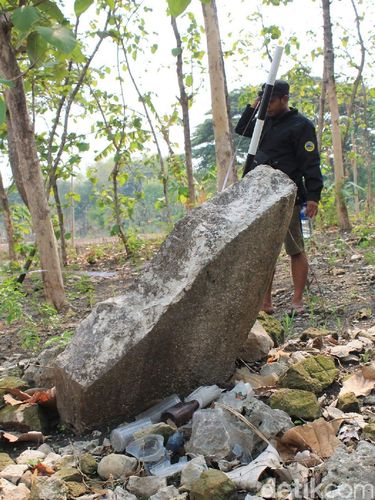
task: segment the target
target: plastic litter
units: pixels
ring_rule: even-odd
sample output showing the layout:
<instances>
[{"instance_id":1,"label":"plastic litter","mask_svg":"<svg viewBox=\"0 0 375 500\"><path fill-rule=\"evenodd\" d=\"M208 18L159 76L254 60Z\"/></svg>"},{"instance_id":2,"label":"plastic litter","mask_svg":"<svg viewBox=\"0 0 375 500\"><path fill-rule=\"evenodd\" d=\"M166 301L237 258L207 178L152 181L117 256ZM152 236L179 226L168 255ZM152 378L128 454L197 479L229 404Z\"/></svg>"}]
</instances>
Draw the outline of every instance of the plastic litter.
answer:
<instances>
[{"instance_id":1,"label":"plastic litter","mask_svg":"<svg viewBox=\"0 0 375 500\"><path fill-rule=\"evenodd\" d=\"M220 398L220 402L221 402L240 412L242 411L244 402L248 397L254 394L253 388L252 388L250 383L244 383L243 381L239 381L231 391L223 393Z\"/></svg>"},{"instance_id":2,"label":"plastic litter","mask_svg":"<svg viewBox=\"0 0 375 500\"><path fill-rule=\"evenodd\" d=\"M202 386L197 389L185 398L184 402L194 401L192 400L198 401L200 409L206 407L219 397L222 391L216 384L211 386Z\"/></svg>"},{"instance_id":3,"label":"plastic litter","mask_svg":"<svg viewBox=\"0 0 375 500\"><path fill-rule=\"evenodd\" d=\"M126 448L126 452L133 456L139 460L145 462L158 462L166 455L166 450L163 444L164 440L163 436L155 434L150 434L142 438L138 439L131 442Z\"/></svg>"},{"instance_id":4,"label":"plastic litter","mask_svg":"<svg viewBox=\"0 0 375 500\"><path fill-rule=\"evenodd\" d=\"M161 421L161 415L168 409L178 403L181 403L181 400L177 394L173 394L135 417L135 421L140 420L149 419L153 423L157 423Z\"/></svg>"},{"instance_id":5,"label":"plastic litter","mask_svg":"<svg viewBox=\"0 0 375 500\"><path fill-rule=\"evenodd\" d=\"M199 409L199 404L197 400L193 400L188 402L182 403L182 402L175 405L163 413L161 417L164 422L171 421L178 427L182 426L191 419L195 411Z\"/></svg>"},{"instance_id":6,"label":"plastic litter","mask_svg":"<svg viewBox=\"0 0 375 500\"><path fill-rule=\"evenodd\" d=\"M188 464L188 460L186 456L182 456L178 462L172 465L169 458L164 459L166 460L161 461L150 468L150 473L155 476L161 477L162 478L166 477L170 477L182 471Z\"/></svg>"},{"instance_id":7,"label":"plastic litter","mask_svg":"<svg viewBox=\"0 0 375 500\"><path fill-rule=\"evenodd\" d=\"M110 437L110 441L113 449L117 452L122 452L126 448L127 444L133 440L133 435L138 431L144 428L150 427L152 425L152 421L149 419L142 419L131 423L122 425L112 431Z\"/></svg>"},{"instance_id":8,"label":"plastic litter","mask_svg":"<svg viewBox=\"0 0 375 500\"><path fill-rule=\"evenodd\" d=\"M180 432L175 432L174 434L169 437L167 441L166 448L174 453L178 453L178 452L182 447L184 444L184 437L182 433Z\"/></svg>"}]
</instances>

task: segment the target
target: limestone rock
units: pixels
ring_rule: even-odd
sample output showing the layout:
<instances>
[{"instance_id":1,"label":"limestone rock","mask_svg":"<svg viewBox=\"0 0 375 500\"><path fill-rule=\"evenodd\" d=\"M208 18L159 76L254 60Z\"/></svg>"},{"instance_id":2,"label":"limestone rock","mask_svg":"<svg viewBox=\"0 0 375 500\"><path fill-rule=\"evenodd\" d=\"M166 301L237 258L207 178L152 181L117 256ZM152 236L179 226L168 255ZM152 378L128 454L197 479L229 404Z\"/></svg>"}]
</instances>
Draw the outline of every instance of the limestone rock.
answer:
<instances>
[{"instance_id":1,"label":"limestone rock","mask_svg":"<svg viewBox=\"0 0 375 500\"><path fill-rule=\"evenodd\" d=\"M190 489L193 483L199 479L201 475L207 468L206 462L203 456L197 456L191 460L181 472L181 483L185 488Z\"/></svg>"},{"instance_id":2,"label":"limestone rock","mask_svg":"<svg viewBox=\"0 0 375 500\"><path fill-rule=\"evenodd\" d=\"M359 413L360 410L359 401L356 396L353 392L349 392L343 394L339 396L337 406L337 408L344 412L350 412Z\"/></svg>"},{"instance_id":3,"label":"limestone rock","mask_svg":"<svg viewBox=\"0 0 375 500\"><path fill-rule=\"evenodd\" d=\"M369 423L363 428L362 437L366 439L369 439L373 441L375 440L375 423Z\"/></svg>"},{"instance_id":4,"label":"limestone rock","mask_svg":"<svg viewBox=\"0 0 375 500\"><path fill-rule=\"evenodd\" d=\"M30 450L26 450L19 455L16 459L16 463L19 464L25 464L41 462L46 456L45 453L42 452L38 450L32 450L28 449Z\"/></svg>"},{"instance_id":5,"label":"limestone rock","mask_svg":"<svg viewBox=\"0 0 375 500\"><path fill-rule=\"evenodd\" d=\"M244 360L250 362L257 361L263 359L268 355L274 344L271 338L265 330L259 321L257 320L253 326L246 340L239 353L239 357Z\"/></svg>"},{"instance_id":6,"label":"limestone rock","mask_svg":"<svg viewBox=\"0 0 375 500\"><path fill-rule=\"evenodd\" d=\"M94 457L89 453L85 453L80 456L79 461L81 470L84 474L91 475L96 473L98 468L98 465Z\"/></svg>"},{"instance_id":7,"label":"limestone rock","mask_svg":"<svg viewBox=\"0 0 375 500\"><path fill-rule=\"evenodd\" d=\"M53 364L57 356L64 350L64 346L57 345L42 351L38 356L38 357L31 362L25 371L24 376L28 383L32 386L49 388L54 386L54 377Z\"/></svg>"},{"instance_id":8,"label":"limestone rock","mask_svg":"<svg viewBox=\"0 0 375 500\"><path fill-rule=\"evenodd\" d=\"M43 463L47 466L53 468L57 470L58 469L57 465L58 463L61 465L61 461L62 459L61 455L51 452L43 459ZM69 466L74 466L75 462L70 461Z\"/></svg>"},{"instance_id":9,"label":"limestone rock","mask_svg":"<svg viewBox=\"0 0 375 500\"><path fill-rule=\"evenodd\" d=\"M122 296L113 298L96 305L92 313L80 324L74 337L64 352L57 357L55 373L58 409L62 420L80 431L110 422L123 421L142 411L146 402L175 392L184 396L200 385L220 384L229 378L234 369L235 360L256 318L264 293L286 233L295 198L295 185L283 172L264 166L259 166L242 180L191 212L177 224L154 258ZM150 357L158 353L158 363L150 363Z\"/></svg>"},{"instance_id":10,"label":"limestone rock","mask_svg":"<svg viewBox=\"0 0 375 500\"><path fill-rule=\"evenodd\" d=\"M30 496L30 490L22 483L16 486L10 482L2 478L0 480L0 499L9 500L29 500Z\"/></svg>"},{"instance_id":11,"label":"limestone rock","mask_svg":"<svg viewBox=\"0 0 375 500\"><path fill-rule=\"evenodd\" d=\"M178 489L171 485L160 489L158 492L150 497L150 500L183 500L187 498L187 494L180 494Z\"/></svg>"},{"instance_id":12,"label":"limestone rock","mask_svg":"<svg viewBox=\"0 0 375 500\"><path fill-rule=\"evenodd\" d=\"M71 481L67 481L65 484L68 488L70 496L74 498L78 497L86 493L87 489L85 485L82 483Z\"/></svg>"},{"instance_id":13,"label":"limestone rock","mask_svg":"<svg viewBox=\"0 0 375 500\"><path fill-rule=\"evenodd\" d=\"M7 453L0 453L0 472L6 467L15 463Z\"/></svg>"},{"instance_id":14,"label":"limestone rock","mask_svg":"<svg viewBox=\"0 0 375 500\"><path fill-rule=\"evenodd\" d=\"M286 363L280 362L274 362L272 363L267 363L263 365L260 371L260 375L264 377L270 376L271 375L275 375L280 378L282 376L287 372L289 367Z\"/></svg>"},{"instance_id":15,"label":"limestone rock","mask_svg":"<svg viewBox=\"0 0 375 500\"><path fill-rule=\"evenodd\" d=\"M292 389L281 389L272 395L269 401L270 408L279 409L285 411L289 416L293 417L302 418L308 420L315 420L321 416L321 409L319 403L315 394L311 392L307 391Z\"/></svg>"},{"instance_id":16,"label":"limestone rock","mask_svg":"<svg viewBox=\"0 0 375 500\"><path fill-rule=\"evenodd\" d=\"M258 312L258 320L265 330L270 336L276 346L280 346L284 341L284 329L280 321L276 318L271 316L263 311Z\"/></svg>"},{"instance_id":17,"label":"limestone rock","mask_svg":"<svg viewBox=\"0 0 375 500\"><path fill-rule=\"evenodd\" d=\"M127 486L127 490L132 493L141 498L147 498L155 494L162 488L167 487L167 482L166 478L161 478L154 476L141 477L135 476L131 476L128 481Z\"/></svg>"},{"instance_id":18,"label":"limestone rock","mask_svg":"<svg viewBox=\"0 0 375 500\"><path fill-rule=\"evenodd\" d=\"M29 406L25 405L13 406L8 405L0 410L0 427L6 430L10 430L22 432L35 431L43 431L46 425L45 419L38 405L33 405Z\"/></svg>"},{"instance_id":19,"label":"limestone rock","mask_svg":"<svg viewBox=\"0 0 375 500\"><path fill-rule=\"evenodd\" d=\"M53 450L47 443L43 443L36 449L39 451L43 452L45 455L46 456L54 451Z\"/></svg>"},{"instance_id":20,"label":"limestone rock","mask_svg":"<svg viewBox=\"0 0 375 500\"><path fill-rule=\"evenodd\" d=\"M20 479L20 481L18 482L25 484L26 488L27 487L30 491L32 486L33 475L31 470L26 470Z\"/></svg>"},{"instance_id":21,"label":"limestone rock","mask_svg":"<svg viewBox=\"0 0 375 500\"><path fill-rule=\"evenodd\" d=\"M190 500L228 500L232 493L236 492L236 486L232 480L224 473L215 469L210 469L204 472L203 472L198 481L194 482L191 488L190 495Z\"/></svg>"},{"instance_id":22,"label":"limestone rock","mask_svg":"<svg viewBox=\"0 0 375 500\"><path fill-rule=\"evenodd\" d=\"M103 480L108 480L112 475L113 479L125 478L129 476L134 473L136 469L138 464L137 459L125 455L117 454L111 454L102 458L98 466L98 474Z\"/></svg>"},{"instance_id":23,"label":"limestone rock","mask_svg":"<svg viewBox=\"0 0 375 500\"><path fill-rule=\"evenodd\" d=\"M25 464L17 464L13 465L9 465L3 469L0 473L0 477L14 484L17 484L24 473L28 468L29 467Z\"/></svg>"},{"instance_id":24,"label":"limestone rock","mask_svg":"<svg viewBox=\"0 0 375 500\"><path fill-rule=\"evenodd\" d=\"M317 355L306 358L306 359L291 366L288 371L280 381L280 385L285 388L298 389L320 393L335 381L339 371L335 366L334 360L329 357L321 355Z\"/></svg>"},{"instance_id":25,"label":"limestone rock","mask_svg":"<svg viewBox=\"0 0 375 500\"><path fill-rule=\"evenodd\" d=\"M113 500L137 500L137 497L131 493L125 490L119 486L117 486L113 491ZM109 500L109 496L107 495L108 496L108 500Z\"/></svg>"},{"instance_id":26,"label":"limestone rock","mask_svg":"<svg viewBox=\"0 0 375 500\"><path fill-rule=\"evenodd\" d=\"M320 497L324 500L341 500L344 498L351 500L371 500L374 498L375 484L375 445L369 443L365 441L360 441L356 450L351 453L343 446L338 447L333 455L324 465L322 481L319 487Z\"/></svg>"},{"instance_id":27,"label":"limestone rock","mask_svg":"<svg viewBox=\"0 0 375 500\"><path fill-rule=\"evenodd\" d=\"M77 460L75 456L73 455L65 455L65 456L58 458L56 458L54 465L55 470L60 470L60 469L73 467L73 468L77 466Z\"/></svg>"},{"instance_id":28,"label":"limestone rock","mask_svg":"<svg viewBox=\"0 0 375 500\"><path fill-rule=\"evenodd\" d=\"M45 476L38 476L32 484L30 500L67 500L69 491L67 487L63 480L56 478L54 474L53 476L49 477Z\"/></svg>"},{"instance_id":29,"label":"limestone rock","mask_svg":"<svg viewBox=\"0 0 375 500\"><path fill-rule=\"evenodd\" d=\"M67 467L69 468L63 468L57 471L53 476L54 478L58 480L62 480L65 482L70 481L81 482L82 480L82 476L79 470L75 468L71 467Z\"/></svg>"}]
</instances>

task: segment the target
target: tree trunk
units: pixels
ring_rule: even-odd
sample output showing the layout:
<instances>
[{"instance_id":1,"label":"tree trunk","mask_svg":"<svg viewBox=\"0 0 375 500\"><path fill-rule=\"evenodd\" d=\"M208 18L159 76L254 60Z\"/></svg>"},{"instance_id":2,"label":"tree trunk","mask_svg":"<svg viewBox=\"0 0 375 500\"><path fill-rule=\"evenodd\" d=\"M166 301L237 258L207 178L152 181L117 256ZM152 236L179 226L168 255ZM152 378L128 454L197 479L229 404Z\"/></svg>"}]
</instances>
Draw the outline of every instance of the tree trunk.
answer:
<instances>
[{"instance_id":1,"label":"tree trunk","mask_svg":"<svg viewBox=\"0 0 375 500\"><path fill-rule=\"evenodd\" d=\"M195 204L195 197L196 199L192 161L192 154L189 113L189 98L186 92L183 75L183 69L182 46L181 39L177 25L176 18L172 16L171 21L176 40L177 48L180 50L177 56L176 67L177 65L177 74L180 93L179 101L182 109L184 136L184 144L186 168L188 183L188 189L189 197L188 208L192 208Z\"/></svg>"},{"instance_id":2,"label":"tree trunk","mask_svg":"<svg viewBox=\"0 0 375 500\"><path fill-rule=\"evenodd\" d=\"M19 162L17 150L13 132L12 125L10 118L9 112L8 110L6 114L7 130L7 136L8 150L9 160L12 172L13 179L16 185L18 191L24 204L28 207L28 203L26 193L22 179Z\"/></svg>"},{"instance_id":3,"label":"tree trunk","mask_svg":"<svg viewBox=\"0 0 375 500\"><path fill-rule=\"evenodd\" d=\"M66 249L65 230L64 217L62 209L61 204L58 188L55 176L53 178L52 190L53 188L54 197L56 205L60 235L60 242L61 260L63 266L67 266L67 253Z\"/></svg>"},{"instance_id":4,"label":"tree trunk","mask_svg":"<svg viewBox=\"0 0 375 500\"><path fill-rule=\"evenodd\" d=\"M324 27L324 73L326 80L328 99L331 117L331 127L333 147L336 203L338 218L338 223L341 230L347 231L352 230L344 197L343 188L345 178L344 177L343 152L341 135L339 123L339 112L334 71L334 54L330 14L330 0L322 0Z\"/></svg>"},{"instance_id":5,"label":"tree trunk","mask_svg":"<svg viewBox=\"0 0 375 500\"><path fill-rule=\"evenodd\" d=\"M10 261L15 261L16 259L15 245L13 228L11 216L7 194L3 182L2 177L0 171L0 206L2 207L4 218L4 223L6 231L8 244L8 251Z\"/></svg>"},{"instance_id":6,"label":"tree trunk","mask_svg":"<svg viewBox=\"0 0 375 500\"><path fill-rule=\"evenodd\" d=\"M35 138L28 113L22 77L11 43L10 32L10 24L4 14L0 18L0 71L3 77L14 82L14 87L6 89L5 94L13 138L17 154L22 183L25 189L35 235L40 256L45 296L59 311L67 306L57 248L57 244L51 221L35 144Z\"/></svg>"},{"instance_id":7,"label":"tree trunk","mask_svg":"<svg viewBox=\"0 0 375 500\"><path fill-rule=\"evenodd\" d=\"M373 205L373 193L372 184L373 166L372 141L370 133L370 127L368 113L368 103L366 87L362 79L363 110L363 121L365 125L364 128L364 142L365 146L364 151L364 156L367 174L367 188L366 205L366 209L367 213L371 213Z\"/></svg>"},{"instance_id":8,"label":"tree trunk","mask_svg":"<svg viewBox=\"0 0 375 500\"><path fill-rule=\"evenodd\" d=\"M112 178L113 185L114 199L114 214L116 223L118 227L118 234L123 244L128 257L132 256L132 252L128 244L127 238L123 228L121 214L120 206L118 196L118 188L117 177L119 173L119 167L118 162L116 162L111 174Z\"/></svg>"},{"instance_id":9,"label":"tree trunk","mask_svg":"<svg viewBox=\"0 0 375 500\"><path fill-rule=\"evenodd\" d=\"M216 6L215 0L211 0L211 2L202 4L206 34L209 65L212 110L215 141L215 146L217 169L217 184L219 192L222 189L228 169L230 168L227 185L231 184L237 180L237 176L234 161L234 149L230 131L230 124L228 108L228 99L226 93L226 87L225 72Z\"/></svg>"},{"instance_id":10,"label":"tree trunk","mask_svg":"<svg viewBox=\"0 0 375 500\"><path fill-rule=\"evenodd\" d=\"M356 137L354 132L352 132L352 152L351 163L353 176L354 192L354 194L355 214L358 215L360 211L359 199L358 180L358 171L357 156L357 152Z\"/></svg>"},{"instance_id":11,"label":"tree trunk","mask_svg":"<svg viewBox=\"0 0 375 500\"><path fill-rule=\"evenodd\" d=\"M321 153L322 148L322 144L324 125L325 106L326 100L326 78L324 74L321 83L321 91L319 101L319 111L318 118L317 135L317 139L319 151Z\"/></svg>"}]
</instances>

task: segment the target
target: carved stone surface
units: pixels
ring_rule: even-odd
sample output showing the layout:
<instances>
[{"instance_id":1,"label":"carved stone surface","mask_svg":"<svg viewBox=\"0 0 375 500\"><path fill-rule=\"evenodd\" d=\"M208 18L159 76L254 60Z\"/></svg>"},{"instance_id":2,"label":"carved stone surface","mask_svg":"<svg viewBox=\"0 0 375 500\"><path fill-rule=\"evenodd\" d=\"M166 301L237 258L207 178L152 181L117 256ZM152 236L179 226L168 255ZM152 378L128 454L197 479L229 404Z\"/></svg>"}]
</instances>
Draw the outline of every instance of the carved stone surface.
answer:
<instances>
[{"instance_id":1,"label":"carved stone surface","mask_svg":"<svg viewBox=\"0 0 375 500\"><path fill-rule=\"evenodd\" d=\"M286 175L269 167L260 166L240 181L190 213L178 222L154 258L124 295L97 304L93 311L78 327L75 335L67 349L57 358L55 370L58 407L62 419L79 431L107 423L116 423L132 417L146 407L151 401L176 392L183 396L200 385L224 382L232 374L235 360L255 320L287 230L295 199L295 185Z\"/></svg>"}]
</instances>

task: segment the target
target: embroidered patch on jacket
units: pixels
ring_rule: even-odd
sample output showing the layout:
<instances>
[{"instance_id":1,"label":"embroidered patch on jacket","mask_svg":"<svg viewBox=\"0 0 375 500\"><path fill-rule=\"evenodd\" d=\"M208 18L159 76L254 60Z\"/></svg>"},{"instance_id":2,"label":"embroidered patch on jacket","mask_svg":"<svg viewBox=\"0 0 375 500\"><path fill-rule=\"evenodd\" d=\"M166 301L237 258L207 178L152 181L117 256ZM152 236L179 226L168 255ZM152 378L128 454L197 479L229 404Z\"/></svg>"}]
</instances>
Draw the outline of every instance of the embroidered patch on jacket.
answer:
<instances>
[{"instance_id":1,"label":"embroidered patch on jacket","mask_svg":"<svg viewBox=\"0 0 375 500\"><path fill-rule=\"evenodd\" d=\"M305 150L309 152L310 152L314 151L315 147L315 144L311 141L307 141L304 146Z\"/></svg>"}]
</instances>

